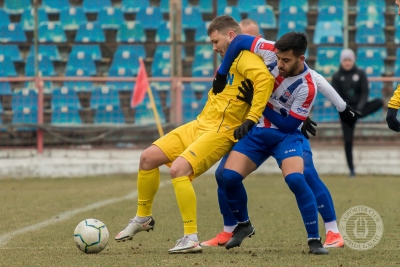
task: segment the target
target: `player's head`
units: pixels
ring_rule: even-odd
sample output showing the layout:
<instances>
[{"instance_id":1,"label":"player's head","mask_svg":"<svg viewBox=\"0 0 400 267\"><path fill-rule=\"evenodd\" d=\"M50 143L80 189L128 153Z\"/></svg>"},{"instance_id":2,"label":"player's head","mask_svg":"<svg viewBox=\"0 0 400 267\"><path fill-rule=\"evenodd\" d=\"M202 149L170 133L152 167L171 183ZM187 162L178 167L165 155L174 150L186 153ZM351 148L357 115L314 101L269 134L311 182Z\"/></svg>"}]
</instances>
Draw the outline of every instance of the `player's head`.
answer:
<instances>
[{"instance_id":1,"label":"player's head","mask_svg":"<svg viewBox=\"0 0 400 267\"><path fill-rule=\"evenodd\" d=\"M354 67L355 63L355 54L353 50L349 49L343 49L340 56L341 65L344 70L347 71L351 70Z\"/></svg>"},{"instance_id":2,"label":"player's head","mask_svg":"<svg viewBox=\"0 0 400 267\"><path fill-rule=\"evenodd\" d=\"M304 33L296 32L290 32L283 35L275 44L277 60L278 64L279 74L284 77L297 76L304 68L305 52L307 48L307 38Z\"/></svg>"},{"instance_id":3,"label":"player's head","mask_svg":"<svg viewBox=\"0 0 400 267\"><path fill-rule=\"evenodd\" d=\"M239 34L241 33L241 29L237 21L230 16L226 15L222 15L215 18L210 24L208 28L208 35L213 45L213 50L217 53L219 53L221 57L224 57L225 53L233 39Z\"/></svg>"},{"instance_id":4,"label":"player's head","mask_svg":"<svg viewBox=\"0 0 400 267\"><path fill-rule=\"evenodd\" d=\"M244 34L254 36L259 36L260 34L258 23L252 19L246 18L239 22L239 24L243 35Z\"/></svg>"},{"instance_id":5,"label":"player's head","mask_svg":"<svg viewBox=\"0 0 400 267\"><path fill-rule=\"evenodd\" d=\"M395 3L398 7L398 15L400 15L400 0L396 0Z\"/></svg>"}]
</instances>

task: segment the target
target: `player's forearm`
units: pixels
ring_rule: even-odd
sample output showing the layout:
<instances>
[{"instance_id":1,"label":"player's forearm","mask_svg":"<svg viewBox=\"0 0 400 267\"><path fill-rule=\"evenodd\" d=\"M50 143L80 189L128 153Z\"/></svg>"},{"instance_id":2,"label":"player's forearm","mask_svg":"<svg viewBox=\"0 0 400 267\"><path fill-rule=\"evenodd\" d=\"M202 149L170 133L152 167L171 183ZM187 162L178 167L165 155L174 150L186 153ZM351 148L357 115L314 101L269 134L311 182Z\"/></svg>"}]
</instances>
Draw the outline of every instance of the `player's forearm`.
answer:
<instances>
[{"instance_id":1,"label":"player's forearm","mask_svg":"<svg viewBox=\"0 0 400 267\"><path fill-rule=\"evenodd\" d=\"M400 84L399 84L396 89L393 96L392 97L389 102L388 105L389 108L399 109L400 107Z\"/></svg>"},{"instance_id":2,"label":"player's forearm","mask_svg":"<svg viewBox=\"0 0 400 267\"><path fill-rule=\"evenodd\" d=\"M247 119L251 120L257 123L260 118L261 117L270 96L271 96L273 88L274 83L274 79L272 75L268 73L267 75L264 75L258 79L255 80L254 85L254 94L251 108L248 114Z\"/></svg>"},{"instance_id":3,"label":"player's forearm","mask_svg":"<svg viewBox=\"0 0 400 267\"><path fill-rule=\"evenodd\" d=\"M284 133L292 133L299 127L302 122L303 121L290 115L286 117L285 117L274 111L269 107L267 106L264 111L263 114L268 120L276 126L277 126L280 131Z\"/></svg>"},{"instance_id":4,"label":"player's forearm","mask_svg":"<svg viewBox=\"0 0 400 267\"><path fill-rule=\"evenodd\" d=\"M323 76L316 72L314 72L315 74L315 78L317 85L317 89L328 99L329 99L339 112L340 112L344 111L346 107L346 103L340 96L337 92L329 83Z\"/></svg>"}]
</instances>

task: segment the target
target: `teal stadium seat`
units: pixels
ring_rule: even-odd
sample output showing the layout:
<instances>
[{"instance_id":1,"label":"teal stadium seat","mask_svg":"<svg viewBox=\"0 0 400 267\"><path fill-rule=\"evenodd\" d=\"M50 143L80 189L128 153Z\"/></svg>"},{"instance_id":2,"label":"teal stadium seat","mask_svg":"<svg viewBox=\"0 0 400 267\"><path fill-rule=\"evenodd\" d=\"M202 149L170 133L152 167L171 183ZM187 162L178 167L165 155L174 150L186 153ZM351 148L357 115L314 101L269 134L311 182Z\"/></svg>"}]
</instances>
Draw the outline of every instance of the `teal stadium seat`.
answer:
<instances>
[{"instance_id":1,"label":"teal stadium seat","mask_svg":"<svg viewBox=\"0 0 400 267\"><path fill-rule=\"evenodd\" d=\"M142 42L146 42L146 37L144 29L142 25L139 21L131 21L127 22L125 21L120 27L118 31L117 30L117 34L116 38L117 42L125 42L129 43Z\"/></svg>"},{"instance_id":2,"label":"teal stadium seat","mask_svg":"<svg viewBox=\"0 0 400 267\"><path fill-rule=\"evenodd\" d=\"M125 50L119 53L114 53L113 60L110 68L112 69L116 69L123 68L125 69L128 76L132 77L137 75L139 68L139 63L138 59L139 57L137 54L133 53L129 50Z\"/></svg>"},{"instance_id":3,"label":"teal stadium seat","mask_svg":"<svg viewBox=\"0 0 400 267\"><path fill-rule=\"evenodd\" d=\"M0 82L0 95L10 95L12 94L11 87L9 82Z\"/></svg>"},{"instance_id":4,"label":"teal stadium seat","mask_svg":"<svg viewBox=\"0 0 400 267\"><path fill-rule=\"evenodd\" d=\"M277 28L277 23L276 16L275 16L273 8L270 6L266 5L264 6L260 6L256 8L253 8L249 13L249 17L258 22L260 28L263 29L273 29Z\"/></svg>"},{"instance_id":5,"label":"teal stadium seat","mask_svg":"<svg viewBox=\"0 0 400 267\"><path fill-rule=\"evenodd\" d=\"M330 77L332 76L334 72L336 72L340 64L340 54L343 48L339 47L325 47L321 46L317 48L317 59L315 65L315 70L325 77Z\"/></svg>"},{"instance_id":6,"label":"teal stadium seat","mask_svg":"<svg viewBox=\"0 0 400 267\"><path fill-rule=\"evenodd\" d=\"M89 74L90 76L98 74L97 73L96 66L93 59L91 54L88 54L84 52L81 51L77 53L70 53L69 56L66 68L67 73L68 72L83 72Z\"/></svg>"},{"instance_id":7,"label":"teal stadium seat","mask_svg":"<svg viewBox=\"0 0 400 267\"><path fill-rule=\"evenodd\" d=\"M208 31L208 27L209 23L207 22L203 24L198 26L195 31L195 42L209 42L210 40L210 39L207 32Z\"/></svg>"},{"instance_id":8,"label":"teal stadium seat","mask_svg":"<svg viewBox=\"0 0 400 267\"><path fill-rule=\"evenodd\" d=\"M198 7L193 7L189 6L185 8L184 7L182 14L182 28L183 30L190 29L195 29L200 25L204 23L202 17L200 10Z\"/></svg>"},{"instance_id":9,"label":"teal stadium seat","mask_svg":"<svg viewBox=\"0 0 400 267\"><path fill-rule=\"evenodd\" d=\"M317 22L313 40L314 44L318 45L321 44L339 44L343 43L343 33L342 26L341 22L333 21L319 21L321 22Z\"/></svg>"},{"instance_id":10,"label":"teal stadium seat","mask_svg":"<svg viewBox=\"0 0 400 267\"><path fill-rule=\"evenodd\" d=\"M211 0L199 0L199 6L198 6L202 14L211 14L213 11L213 1ZM217 3L217 5L219 4L221 3Z\"/></svg>"},{"instance_id":11,"label":"teal stadium seat","mask_svg":"<svg viewBox=\"0 0 400 267\"><path fill-rule=\"evenodd\" d=\"M318 11L320 11L325 8L333 7L340 8L343 10L343 0L319 0L318 3Z\"/></svg>"},{"instance_id":12,"label":"teal stadium seat","mask_svg":"<svg viewBox=\"0 0 400 267\"><path fill-rule=\"evenodd\" d=\"M318 123L337 123L339 120L339 116L338 112L332 103L326 98L321 94L317 94L313 107L313 110L311 116L314 121Z\"/></svg>"},{"instance_id":13,"label":"teal stadium seat","mask_svg":"<svg viewBox=\"0 0 400 267\"><path fill-rule=\"evenodd\" d=\"M91 42L105 42L105 36L101 27L98 22L87 22L89 23L84 23L80 24L77 33L76 32L75 42L80 42L84 43Z\"/></svg>"},{"instance_id":14,"label":"teal stadium seat","mask_svg":"<svg viewBox=\"0 0 400 267\"><path fill-rule=\"evenodd\" d=\"M26 9L22 14L20 24L22 27L24 31L33 31L35 26L34 17L34 10L33 8L31 9ZM47 14L44 8L39 8L38 11L38 23L49 21L49 19Z\"/></svg>"},{"instance_id":15,"label":"teal stadium seat","mask_svg":"<svg viewBox=\"0 0 400 267\"><path fill-rule=\"evenodd\" d=\"M210 77L210 82L191 82L190 85L191 89L195 91L207 91L212 87L211 82L214 75L214 63L213 59L214 57L214 53L211 45L197 45L195 49L195 55L194 60L192 66L192 77L202 77L200 78Z\"/></svg>"},{"instance_id":16,"label":"teal stadium seat","mask_svg":"<svg viewBox=\"0 0 400 267\"><path fill-rule=\"evenodd\" d=\"M7 25L11 23L10 20L8 13L7 13L2 9L0 9L0 27L4 25Z\"/></svg>"},{"instance_id":17,"label":"teal stadium seat","mask_svg":"<svg viewBox=\"0 0 400 267\"><path fill-rule=\"evenodd\" d=\"M136 58L136 59L140 57L144 59L145 57L146 59L146 52L143 45L119 45L114 55L124 56L122 55L127 53L130 55L126 55L126 56L134 58Z\"/></svg>"},{"instance_id":18,"label":"teal stadium seat","mask_svg":"<svg viewBox=\"0 0 400 267\"><path fill-rule=\"evenodd\" d=\"M121 7L123 13L136 13L138 12L140 8L144 8L149 7L151 6L149 0L122 0Z\"/></svg>"},{"instance_id":19,"label":"teal stadium seat","mask_svg":"<svg viewBox=\"0 0 400 267\"><path fill-rule=\"evenodd\" d=\"M136 15L136 20L141 22L144 29L147 30L157 30L157 29L162 22L163 20L161 9L157 7L148 7L146 8L140 8Z\"/></svg>"},{"instance_id":20,"label":"teal stadium seat","mask_svg":"<svg viewBox=\"0 0 400 267\"><path fill-rule=\"evenodd\" d=\"M122 9L111 7L106 7L102 9L98 13L97 17L97 21L101 26L102 29L112 30L113 29L119 29L120 25L124 22L121 18L123 18L123 14L121 10Z\"/></svg>"},{"instance_id":21,"label":"teal stadium seat","mask_svg":"<svg viewBox=\"0 0 400 267\"><path fill-rule=\"evenodd\" d=\"M4 9L7 13L12 14L22 14L25 9L29 9L32 8L31 1L32 0L4 0Z\"/></svg>"},{"instance_id":22,"label":"teal stadium seat","mask_svg":"<svg viewBox=\"0 0 400 267\"><path fill-rule=\"evenodd\" d=\"M14 63L15 62L23 62L20 51L17 45L1 44L0 47L0 54L3 55L8 55Z\"/></svg>"},{"instance_id":23,"label":"teal stadium seat","mask_svg":"<svg viewBox=\"0 0 400 267\"><path fill-rule=\"evenodd\" d=\"M383 29L385 26L385 22L384 13L381 12L380 9L373 6L368 6L370 7L361 7L359 11L356 16L356 27L358 27L364 24L372 22L375 24L380 25Z\"/></svg>"},{"instance_id":24,"label":"teal stadium seat","mask_svg":"<svg viewBox=\"0 0 400 267\"><path fill-rule=\"evenodd\" d=\"M296 10L301 9L305 12L308 12L309 8L308 0L287 0L283 1L279 1L279 11L281 15L283 13L281 12L287 9L291 9L292 12L291 13L295 11Z\"/></svg>"},{"instance_id":25,"label":"teal stadium seat","mask_svg":"<svg viewBox=\"0 0 400 267\"><path fill-rule=\"evenodd\" d=\"M51 122L52 124L71 125L78 125L82 123L79 113L79 110L74 108L70 108L66 106L64 107L60 107L52 109L52 113Z\"/></svg>"},{"instance_id":26,"label":"teal stadium seat","mask_svg":"<svg viewBox=\"0 0 400 267\"><path fill-rule=\"evenodd\" d=\"M75 44L72 48L70 55L71 54L79 54L77 53L82 52L86 55L87 55L91 56L92 60L97 61L101 61L102 59L102 54L101 52L100 45L96 45L80 44Z\"/></svg>"},{"instance_id":27,"label":"teal stadium seat","mask_svg":"<svg viewBox=\"0 0 400 267\"><path fill-rule=\"evenodd\" d=\"M42 0L42 6L45 10L48 13L53 14L57 14L61 12L64 8L69 8L70 6L69 1L67 0Z\"/></svg>"},{"instance_id":28,"label":"teal stadium seat","mask_svg":"<svg viewBox=\"0 0 400 267\"><path fill-rule=\"evenodd\" d=\"M69 81L64 81L63 86L65 86L74 90L78 92L91 92L93 89L93 85L91 81L73 80ZM76 71L72 70L67 70L65 74L66 77L85 77L90 76L88 72L80 69Z\"/></svg>"},{"instance_id":29,"label":"teal stadium seat","mask_svg":"<svg viewBox=\"0 0 400 267\"><path fill-rule=\"evenodd\" d=\"M20 110L27 110L25 109L33 110L37 110L38 104L38 94L36 90L32 90L26 88L22 89L13 91L11 105L13 111Z\"/></svg>"},{"instance_id":30,"label":"teal stadium seat","mask_svg":"<svg viewBox=\"0 0 400 267\"><path fill-rule=\"evenodd\" d=\"M171 63L170 59L171 57L170 46L168 45L159 45L156 49L154 56L155 61L154 59L152 66L151 72L153 77L170 77L171 75ZM168 82L152 82L151 87L158 91L163 90L169 90L170 88L170 83Z\"/></svg>"},{"instance_id":31,"label":"teal stadium seat","mask_svg":"<svg viewBox=\"0 0 400 267\"><path fill-rule=\"evenodd\" d=\"M143 125L156 124L156 120L155 120L153 111L150 103L150 99L149 98L147 93L142 103L135 107L135 124L139 125ZM159 94L153 90L152 91L152 92L157 110L161 123L165 123L166 122L164 113L163 112L161 102L159 96Z\"/></svg>"},{"instance_id":32,"label":"teal stadium seat","mask_svg":"<svg viewBox=\"0 0 400 267\"><path fill-rule=\"evenodd\" d=\"M341 26L343 26L343 17L344 11L343 13L343 8L334 6L328 6L330 7L321 8L318 13L317 22L330 22L334 21L338 23L340 23Z\"/></svg>"},{"instance_id":33,"label":"teal stadium seat","mask_svg":"<svg viewBox=\"0 0 400 267\"><path fill-rule=\"evenodd\" d=\"M64 30L78 30L80 24L85 24L87 23L87 19L81 7L69 7L62 9L60 15L60 21L62 26Z\"/></svg>"},{"instance_id":34,"label":"teal stadium seat","mask_svg":"<svg viewBox=\"0 0 400 267\"><path fill-rule=\"evenodd\" d=\"M11 42L26 42L27 40L25 33L19 23L11 23L7 25L0 26L0 42L4 43Z\"/></svg>"},{"instance_id":35,"label":"teal stadium seat","mask_svg":"<svg viewBox=\"0 0 400 267\"><path fill-rule=\"evenodd\" d=\"M76 92L72 89L64 86L59 88L55 88L52 90L52 94L51 105L52 109L67 107L71 109L81 109L81 105L78 97Z\"/></svg>"},{"instance_id":36,"label":"teal stadium seat","mask_svg":"<svg viewBox=\"0 0 400 267\"><path fill-rule=\"evenodd\" d=\"M14 124L36 124L38 115L37 110L35 109L24 108L23 110L13 110L12 120L11 123ZM15 128L19 131L36 131L36 127L22 126Z\"/></svg>"},{"instance_id":37,"label":"teal stadium seat","mask_svg":"<svg viewBox=\"0 0 400 267\"><path fill-rule=\"evenodd\" d=\"M294 21L296 20L291 21L287 21L279 20L278 31L278 39L283 35L289 32L293 31L306 33L307 22L305 21Z\"/></svg>"},{"instance_id":38,"label":"teal stadium seat","mask_svg":"<svg viewBox=\"0 0 400 267\"><path fill-rule=\"evenodd\" d=\"M83 0L82 5L83 11L86 13L97 13L102 9L105 7L111 7L111 1L109 0Z\"/></svg>"},{"instance_id":39,"label":"teal stadium seat","mask_svg":"<svg viewBox=\"0 0 400 267\"><path fill-rule=\"evenodd\" d=\"M384 44L386 40L385 38L384 29L378 24L376 24L370 21L367 22L357 27L356 35L355 38L356 44Z\"/></svg>"},{"instance_id":40,"label":"teal stadium seat","mask_svg":"<svg viewBox=\"0 0 400 267\"><path fill-rule=\"evenodd\" d=\"M302 9L298 8L286 8L281 11L279 19L279 25L286 25L287 27L291 26L292 27L299 25L303 26L303 25L307 26L307 16L306 12ZM296 22L294 23L289 23L291 22Z\"/></svg>"},{"instance_id":41,"label":"teal stadium seat","mask_svg":"<svg viewBox=\"0 0 400 267\"><path fill-rule=\"evenodd\" d=\"M108 106L100 106L96 109L94 119L94 123L97 124L121 124L125 123L125 120L123 112L120 106L119 105L115 106L111 105L106 105Z\"/></svg>"},{"instance_id":42,"label":"teal stadium seat","mask_svg":"<svg viewBox=\"0 0 400 267\"><path fill-rule=\"evenodd\" d=\"M358 0L357 3L356 8L357 6L357 11L359 11L364 8L373 7L379 10L380 13L384 13L386 10L386 4L385 0Z\"/></svg>"},{"instance_id":43,"label":"teal stadium seat","mask_svg":"<svg viewBox=\"0 0 400 267\"><path fill-rule=\"evenodd\" d=\"M14 65L10 57L6 55L0 55L0 77L10 77L17 76L17 73Z\"/></svg>"},{"instance_id":44,"label":"teal stadium seat","mask_svg":"<svg viewBox=\"0 0 400 267\"><path fill-rule=\"evenodd\" d=\"M108 87L118 91L132 91L134 87L135 83L134 82L124 81L108 81L106 84ZM109 77L131 77L132 79L132 75L129 72L125 67L113 67L115 68L110 68L108 74Z\"/></svg>"},{"instance_id":45,"label":"teal stadium seat","mask_svg":"<svg viewBox=\"0 0 400 267\"><path fill-rule=\"evenodd\" d=\"M90 107L93 109L97 109L100 107L109 106L107 105L114 106L120 106L120 101L118 91L115 90L107 86L103 86L101 87L97 87L93 89L90 101Z\"/></svg>"},{"instance_id":46,"label":"teal stadium seat","mask_svg":"<svg viewBox=\"0 0 400 267\"><path fill-rule=\"evenodd\" d=\"M39 42L49 42L58 43L65 42L67 41L65 33L60 22L43 22L39 24L38 34L39 36Z\"/></svg>"},{"instance_id":47,"label":"teal stadium seat","mask_svg":"<svg viewBox=\"0 0 400 267\"><path fill-rule=\"evenodd\" d=\"M52 62L48 56L39 54L37 58L38 64L38 72L40 72L42 76L57 76L57 73L56 73ZM25 66L25 75L28 76L35 76L35 71L34 67L35 61L35 56L28 56Z\"/></svg>"},{"instance_id":48,"label":"teal stadium seat","mask_svg":"<svg viewBox=\"0 0 400 267\"><path fill-rule=\"evenodd\" d=\"M48 56L52 61L60 61L62 60L60 54L56 45L39 45L38 48L38 53L42 55ZM34 45L31 45L30 49L29 56L34 56Z\"/></svg>"},{"instance_id":49,"label":"teal stadium seat","mask_svg":"<svg viewBox=\"0 0 400 267\"><path fill-rule=\"evenodd\" d=\"M261 6L265 6L267 1L263 0L255 0L251 1L245 0L238 0L237 5L237 7L241 14L242 13L247 13L251 12L252 9ZM249 17L253 19L250 15Z\"/></svg>"},{"instance_id":50,"label":"teal stadium seat","mask_svg":"<svg viewBox=\"0 0 400 267\"><path fill-rule=\"evenodd\" d=\"M195 119L203 109L208 97L208 91L197 91L192 89L190 85L191 84L184 84L184 86L182 92L182 99L183 109L184 111L182 115L183 115L183 122L186 123L191 121Z\"/></svg>"},{"instance_id":51,"label":"teal stadium seat","mask_svg":"<svg viewBox=\"0 0 400 267\"><path fill-rule=\"evenodd\" d=\"M241 15L239 9L235 6L219 6L218 9L218 13L217 11L218 16L223 15L228 15L232 17L237 21L241 21Z\"/></svg>"},{"instance_id":52,"label":"teal stadium seat","mask_svg":"<svg viewBox=\"0 0 400 267\"><path fill-rule=\"evenodd\" d=\"M171 22L169 21L167 22L162 22L157 30L155 38L155 42L170 42L172 41L170 29L171 26ZM184 31L182 31L181 34L181 41L184 42L185 42L186 38L185 37Z\"/></svg>"}]
</instances>

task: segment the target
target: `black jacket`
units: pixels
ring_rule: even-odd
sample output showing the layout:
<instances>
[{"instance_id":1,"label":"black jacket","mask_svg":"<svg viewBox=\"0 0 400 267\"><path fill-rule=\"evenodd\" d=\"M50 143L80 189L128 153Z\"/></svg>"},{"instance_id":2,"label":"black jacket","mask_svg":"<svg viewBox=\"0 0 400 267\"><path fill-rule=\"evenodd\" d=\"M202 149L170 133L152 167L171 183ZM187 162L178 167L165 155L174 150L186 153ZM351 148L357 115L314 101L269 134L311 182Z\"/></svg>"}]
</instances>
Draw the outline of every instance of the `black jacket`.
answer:
<instances>
[{"instance_id":1,"label":"black jacket","mask_svg":"<svg viewBox=\"0 0 400 267\"><path fill-rule=\"evenodd\" d=\"M339 70L333 75L331 83L333 87L348 105L357 110L362 111L368 99L369 93L369 86L366 74L363 70L358 68L355 65L350 71L346 71L340 66Z\"/></svg>"}]
</instances>

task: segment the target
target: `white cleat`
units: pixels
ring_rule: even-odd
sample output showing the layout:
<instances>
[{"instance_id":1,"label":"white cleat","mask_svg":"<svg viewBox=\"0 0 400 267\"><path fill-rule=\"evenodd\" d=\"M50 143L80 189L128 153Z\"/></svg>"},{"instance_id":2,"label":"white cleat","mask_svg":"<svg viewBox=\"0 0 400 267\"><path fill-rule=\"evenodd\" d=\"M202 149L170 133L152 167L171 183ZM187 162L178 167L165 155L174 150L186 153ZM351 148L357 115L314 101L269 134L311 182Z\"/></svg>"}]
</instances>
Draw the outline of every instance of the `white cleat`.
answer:
<instances>
[{"instance_id":1,"label":"white cleat","mask_svg":"<svg viewBox=\"0 0 400 267\"><path fill-rule=\"evenodd\" d=\"M150 232L149 231L149 230L153 230L155 225L155 221L151 216L150 219L144 223L137 223L134 219L130 219L128 226L117 235L116 234L115 240L119 242L124 242L127 240L132 240L133 236L139 232L144 231Z\"/></svg>"},{"instance_id":2,"label":"white cleat","mask_svg":"<svg viewBox=\"0 0 400 267\"><path fill-rule=\"evenodd\" d=\"M170 254L187 253L202 253L203 249L199 241L194 241L189 239L188 236L184 236L184 237L178 240L174 248L169 249L168 251Z\"/></svg>"}]
</instances>

